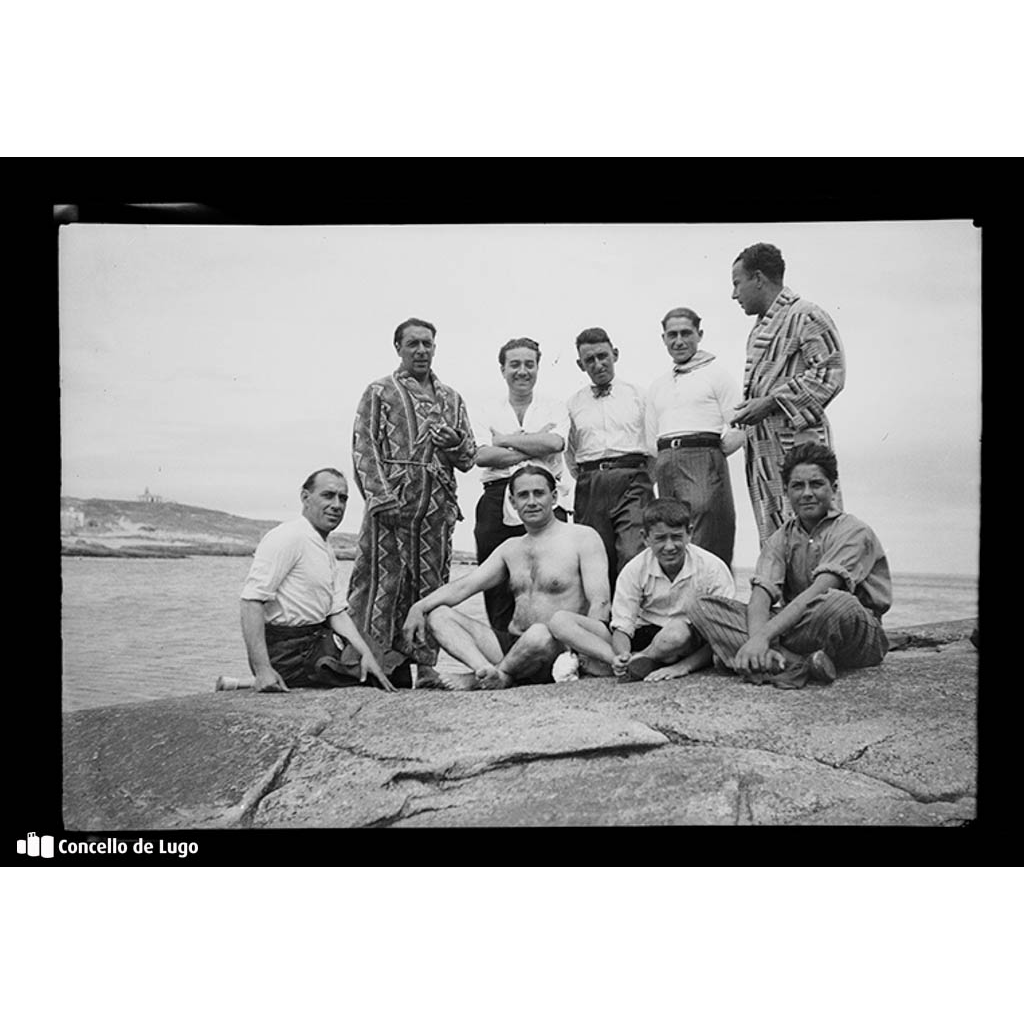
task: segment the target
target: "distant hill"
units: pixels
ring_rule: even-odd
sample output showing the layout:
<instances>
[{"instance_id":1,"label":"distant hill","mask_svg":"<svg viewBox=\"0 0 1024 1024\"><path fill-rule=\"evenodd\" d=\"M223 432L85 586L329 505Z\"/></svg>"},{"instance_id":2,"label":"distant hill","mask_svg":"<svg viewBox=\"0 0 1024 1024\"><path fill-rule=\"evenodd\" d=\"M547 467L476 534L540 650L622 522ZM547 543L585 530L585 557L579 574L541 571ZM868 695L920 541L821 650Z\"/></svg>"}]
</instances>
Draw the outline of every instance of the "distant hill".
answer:
<instances>
[{"instance_id":1,"label":"distant hill","mask_svg":"<svg viewBox=\"0 0 1024 1024\"><path fill-rule=\"evenodd\" d=\"M170 502L142 502L93 498L85 499L61 496L61 554L102 557L182 557L195 554L251 556L259 540L279 521L250 519L220 511ZM357 534L336 530L328 539L340 559L353 559L356 551ZM455 552L455 562L475 562L472 554Z\"/></svg>"}]
</instances>

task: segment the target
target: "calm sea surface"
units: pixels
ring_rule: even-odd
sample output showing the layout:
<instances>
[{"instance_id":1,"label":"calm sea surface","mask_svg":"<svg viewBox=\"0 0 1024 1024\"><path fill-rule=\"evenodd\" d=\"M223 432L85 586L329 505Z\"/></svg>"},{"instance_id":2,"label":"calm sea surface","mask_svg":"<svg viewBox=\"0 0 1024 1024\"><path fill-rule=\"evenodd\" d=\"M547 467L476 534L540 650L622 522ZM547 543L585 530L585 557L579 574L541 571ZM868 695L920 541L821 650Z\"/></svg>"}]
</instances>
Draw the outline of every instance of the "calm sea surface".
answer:
<instances>
[{"instance_id":1,"label":"calm sea surface","mask_svg":"<svg viewBox=\"0 0 1024 1024\"><path fill-rule=\"evenodd\" d=\"M239 622L239 596L251 559L235 557L196 557L180 560L80 558L63 557L63 708L71 710L212 691L216 675L249 676ZM969 576L897 575L894 580L894 609L884 617L888 630L924 623L974 617L977 613L977 581ZM739 598L749 595L749 570L736 570ZM464 610L484 620L482 597L478 595L466 603ZM458 576L472 567L456 566L452 574ZM352 563L345 563L346 575Z\"/></svg>"}]
</instances>

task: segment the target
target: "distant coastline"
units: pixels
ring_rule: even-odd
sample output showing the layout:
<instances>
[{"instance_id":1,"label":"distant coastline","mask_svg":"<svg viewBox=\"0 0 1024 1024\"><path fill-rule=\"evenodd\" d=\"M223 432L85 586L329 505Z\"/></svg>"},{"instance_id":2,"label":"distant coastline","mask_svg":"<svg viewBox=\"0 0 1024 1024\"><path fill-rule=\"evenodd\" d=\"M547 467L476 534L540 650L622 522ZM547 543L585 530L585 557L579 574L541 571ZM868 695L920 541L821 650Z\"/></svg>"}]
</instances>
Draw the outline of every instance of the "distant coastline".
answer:
<instances>
[{"instance_id":1,"label":"distant coastline","mask_svg":"<svg viewBox=\"0 0 1024 1024\"><path fill-rule=\"evenodd\" d=\"M70 497L61 497L61 555L66 557L179 559L195 556L218 556L247 557L252 555L259 541L279 521L250 519L219 511L167 501L124 501L96 498L82 499ZM328 540L339 560L354 560L357 548L357 535L336 530ZM455 551L452 560L457 564L475 564L473 553Z\"/></svg>"}]
</instances>

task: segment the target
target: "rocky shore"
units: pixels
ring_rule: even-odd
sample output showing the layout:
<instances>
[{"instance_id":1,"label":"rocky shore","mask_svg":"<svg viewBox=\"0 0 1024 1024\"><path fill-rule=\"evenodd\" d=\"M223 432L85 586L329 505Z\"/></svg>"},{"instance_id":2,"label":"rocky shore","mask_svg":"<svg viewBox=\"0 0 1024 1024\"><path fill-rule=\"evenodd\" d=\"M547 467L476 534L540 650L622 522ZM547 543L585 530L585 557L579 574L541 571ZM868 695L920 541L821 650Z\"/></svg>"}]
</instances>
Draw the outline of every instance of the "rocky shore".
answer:
<instances>
[{"instance_id":1,"label":"rocky shore","mask_svg":"<svg viewBox=\"0 0 1024 1024\"><path fill-rule=\"evenodd\" d=\"M961 825L975 819L978 652L970 639L976 620L959 620L890 633L893 649L881 666L844 674L830 687L790 691L751 686L728 674L709 671L679 680L623 684L607 679L488 692L415 691L392 695L368 688L271 694L236 691L79 711L64 715L64 824L70 830L586 825L753 824Z\"/></svg>"}]
</instances>

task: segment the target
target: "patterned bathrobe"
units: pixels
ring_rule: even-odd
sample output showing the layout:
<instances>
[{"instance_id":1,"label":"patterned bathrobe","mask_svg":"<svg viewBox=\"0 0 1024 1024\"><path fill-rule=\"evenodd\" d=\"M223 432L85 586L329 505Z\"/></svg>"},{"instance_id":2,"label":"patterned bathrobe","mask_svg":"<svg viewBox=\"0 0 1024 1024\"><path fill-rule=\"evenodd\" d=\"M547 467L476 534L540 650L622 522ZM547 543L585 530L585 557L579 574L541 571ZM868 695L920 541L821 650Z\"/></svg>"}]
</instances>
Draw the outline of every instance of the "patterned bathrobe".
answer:
<instances>
[{"instance_id":1,"label":"patterned bathrobe","mask_svg":"<svg viewBox=\"0 0 1024 1024\"><path fill-rule=\"evenodd\" d=\"M758 318L748 338L744 380L744 399L774 396L781 408L757 424L746 427L746 479L762 546L792 513L782 483L781 464L786 453L796 444L813 441L833 447L831 431L824 409L845 385L845 358L839 334L829 314L784 286L766 313ZM834 507L843 508L837 491Z\"/></svg>"},{"instance_id":2,"label":"patterned bathrobe","mask_svg":"<svg viewBox=\"0 0 1024 1024\"><path fill-rule=\"evenodd\" d=\"M451 541L455 523L462 518L456 496L455 467L464 472L473 465L476 445L462 396L430 374L436 399L409 373L400 370L369 385L360 400L354 425L353 452L355 482L366 503L348 595L350 615L362 633L382 649L384 670L389 673L411 655L418 664L435 665L438 651L433 641L413 651L405 644L401 629L412 604L448 581L451 562ZM434 447L428 426L443 422L461 433L462 442L447 452Z\"/></svg>"}]
</instances>

